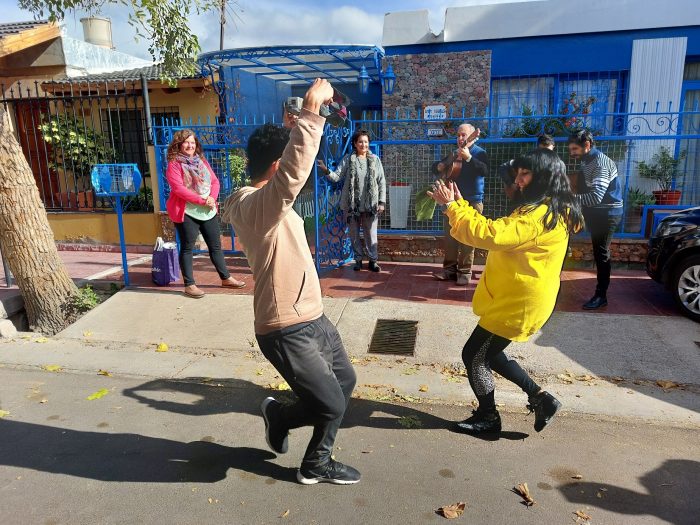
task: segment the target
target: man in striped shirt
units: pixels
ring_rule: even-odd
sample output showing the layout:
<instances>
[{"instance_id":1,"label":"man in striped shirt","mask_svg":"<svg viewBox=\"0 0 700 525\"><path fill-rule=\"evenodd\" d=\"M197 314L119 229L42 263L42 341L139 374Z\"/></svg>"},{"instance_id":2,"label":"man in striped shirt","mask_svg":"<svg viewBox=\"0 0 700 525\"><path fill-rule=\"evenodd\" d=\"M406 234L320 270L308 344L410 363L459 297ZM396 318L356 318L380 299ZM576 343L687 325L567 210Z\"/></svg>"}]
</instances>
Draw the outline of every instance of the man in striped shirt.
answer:
<instances>
[{"instance_id":1,"label":"man in striped shirt","mask_svg":"<svg viewBox=\"0 0 700 525\"><path fill-rule=\"evenodd\" d=\"M592 134L587 130L581 130L569 136L568 141L569 154L573 158L581 161L583 181L579 180L579 187L575 190L582 207L587 228L590 233L597 273L597 284L594 296L583 305L584 309L591 310L607 306L607 290L610 282L611 266L610 242L621 221L623 212L622 189L615 162L596 148Z\"/></svg>"}]
</instances>

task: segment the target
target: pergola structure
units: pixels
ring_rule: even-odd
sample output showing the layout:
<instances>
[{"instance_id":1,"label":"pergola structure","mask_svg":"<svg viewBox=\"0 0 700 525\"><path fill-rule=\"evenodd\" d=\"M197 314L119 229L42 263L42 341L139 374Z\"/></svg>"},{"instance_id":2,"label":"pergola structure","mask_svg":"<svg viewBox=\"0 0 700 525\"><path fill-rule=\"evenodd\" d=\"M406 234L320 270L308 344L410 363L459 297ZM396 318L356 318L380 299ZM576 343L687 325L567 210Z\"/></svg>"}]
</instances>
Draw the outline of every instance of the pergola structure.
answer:
<instances>
[{"instance_id":1,"label":"pergola structure","mask_svg":"<svg viewBox=\"0 0 700 525\"><path fill-rule=\"evenodd\" d=\"M345 84L358 83L366 71L370 82L382 83L381 61L384 56L384 51L381 47L365 45L338 45L334 46L287 46L233 49L203 53L198 59L203 75L214 80L215 74L222 68L241 70L254 75L261 75L275 81L295 85L309 83L319 76L335 83Z\"/></svg>"}]
</instances>

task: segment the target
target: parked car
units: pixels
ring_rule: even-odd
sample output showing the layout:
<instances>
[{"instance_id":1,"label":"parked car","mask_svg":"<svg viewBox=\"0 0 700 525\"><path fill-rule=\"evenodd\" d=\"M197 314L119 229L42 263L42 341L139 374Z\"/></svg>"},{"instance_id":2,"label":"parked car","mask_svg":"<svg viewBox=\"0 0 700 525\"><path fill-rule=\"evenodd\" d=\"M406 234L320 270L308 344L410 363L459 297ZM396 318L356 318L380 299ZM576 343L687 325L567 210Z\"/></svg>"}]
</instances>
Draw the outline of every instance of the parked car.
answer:
<instances>
[{"instance_id":1,"label":"parked car","mask_svg":"<svg viewBox=\"0 0 700 525\"><path fill-rule=\"evenodd\" d=\"M646 265L647 272L652 279L665 285L671 292L684 315L700 323L700 207L695 207L672 214L662 220L649 240L649 250Z\"/></svg>"}]
</instances>

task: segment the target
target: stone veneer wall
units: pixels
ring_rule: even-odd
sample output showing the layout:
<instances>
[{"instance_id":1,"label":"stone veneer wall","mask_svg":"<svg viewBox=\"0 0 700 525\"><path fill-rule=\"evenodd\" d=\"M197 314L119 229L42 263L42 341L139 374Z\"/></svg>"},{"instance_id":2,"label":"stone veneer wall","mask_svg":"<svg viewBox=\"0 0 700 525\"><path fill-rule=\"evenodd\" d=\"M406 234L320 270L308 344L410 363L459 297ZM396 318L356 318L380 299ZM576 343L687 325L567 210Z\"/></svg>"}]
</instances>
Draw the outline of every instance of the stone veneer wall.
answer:
<instances>
[{"instance_id":1,"label":"stone veneer wall","mask_svg":"<svg viewBox=\"0 0 700 525\"><path fill-rule=\"evenodd\" d=\"M391 117L397 108L402 111L409 110L414 114L426 104L444 104L456 112L468 107L468 116L487 114L489 102L491 71L491 51L467 51L461 52L417 54L390 57L390 62L397 76L394 93L390 95L383 94L382 107Z\"/></svg>"},{"instance_id":2,"label":"stone veneer wall","mask_svg":"<svg viewBox=\"0 0 700 525\"><path fill-rule=\"evenodd\" d=\"M389 261L402 261L436 263L441 263L444 255L443 238L434 236L384 235L379 236L379 248L380 260ZM621 265L639 266L646 261L648 247L646 239L614 239L611 245L613 262ZM570 254L566 261L566 266L592 266L594 262L590 240L584 239L571 241ZM483 250L477 250L477 261L483 263L487 253Z\"/></svg>"}]
</instances>

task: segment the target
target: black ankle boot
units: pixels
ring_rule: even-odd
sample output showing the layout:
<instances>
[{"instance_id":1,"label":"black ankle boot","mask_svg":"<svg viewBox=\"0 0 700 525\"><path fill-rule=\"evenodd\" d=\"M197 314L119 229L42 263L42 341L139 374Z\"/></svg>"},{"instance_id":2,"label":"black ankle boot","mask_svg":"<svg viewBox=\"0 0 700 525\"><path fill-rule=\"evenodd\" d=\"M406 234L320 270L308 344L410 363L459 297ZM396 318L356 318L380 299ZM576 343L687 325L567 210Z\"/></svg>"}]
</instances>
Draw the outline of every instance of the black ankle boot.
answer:
<instances>
[{"instance_id":1,"label":"black ankle boot","mask_svg":"<svg viewBox=\"0 0 700 525\"><path fill-rule=\"evenodd\" d=\"M376 261L371 261L370 259L369 264L369 266L368 267L370 271L375 272L379 272L381 271L381 267L377 263Z\"/></svg>"},{"instance_id":2,"label":"black ankle boot","mask_svg":"<svg viewBox=\"0 0 700 525\"><path fill-rule=\"evenodd\" d=\"M456 422L453 429L457 432L473 435L491 433L501 433L501 420L500 415L496 409L484 411L474 410L471 417L461 422Z\"/></svg>"},{"instance_id":3,"label":"black ankle boot","mask_svg":"<svg viewBox=\"0 0 700 525\"><path fill-rule=\"evenodd\" d=\"M362 270L363 266L362 260L358 259L359 260L356 260L354 265L353 268L354 271L358 271Z\"/></svg>"},{"instance_id":4,"label":"black ankle boot","mask_svg":"<svg viewBox=\"0 0 700 525\"><path fill-rule=\"evenodd\" d=\"M530 411L535 413L535 418L534 429L539 433L549 423L551 419L561 407L561 403L553 396L546 391L542 391L530 399L527 407Z\"/></svg>"}]
</instances>

